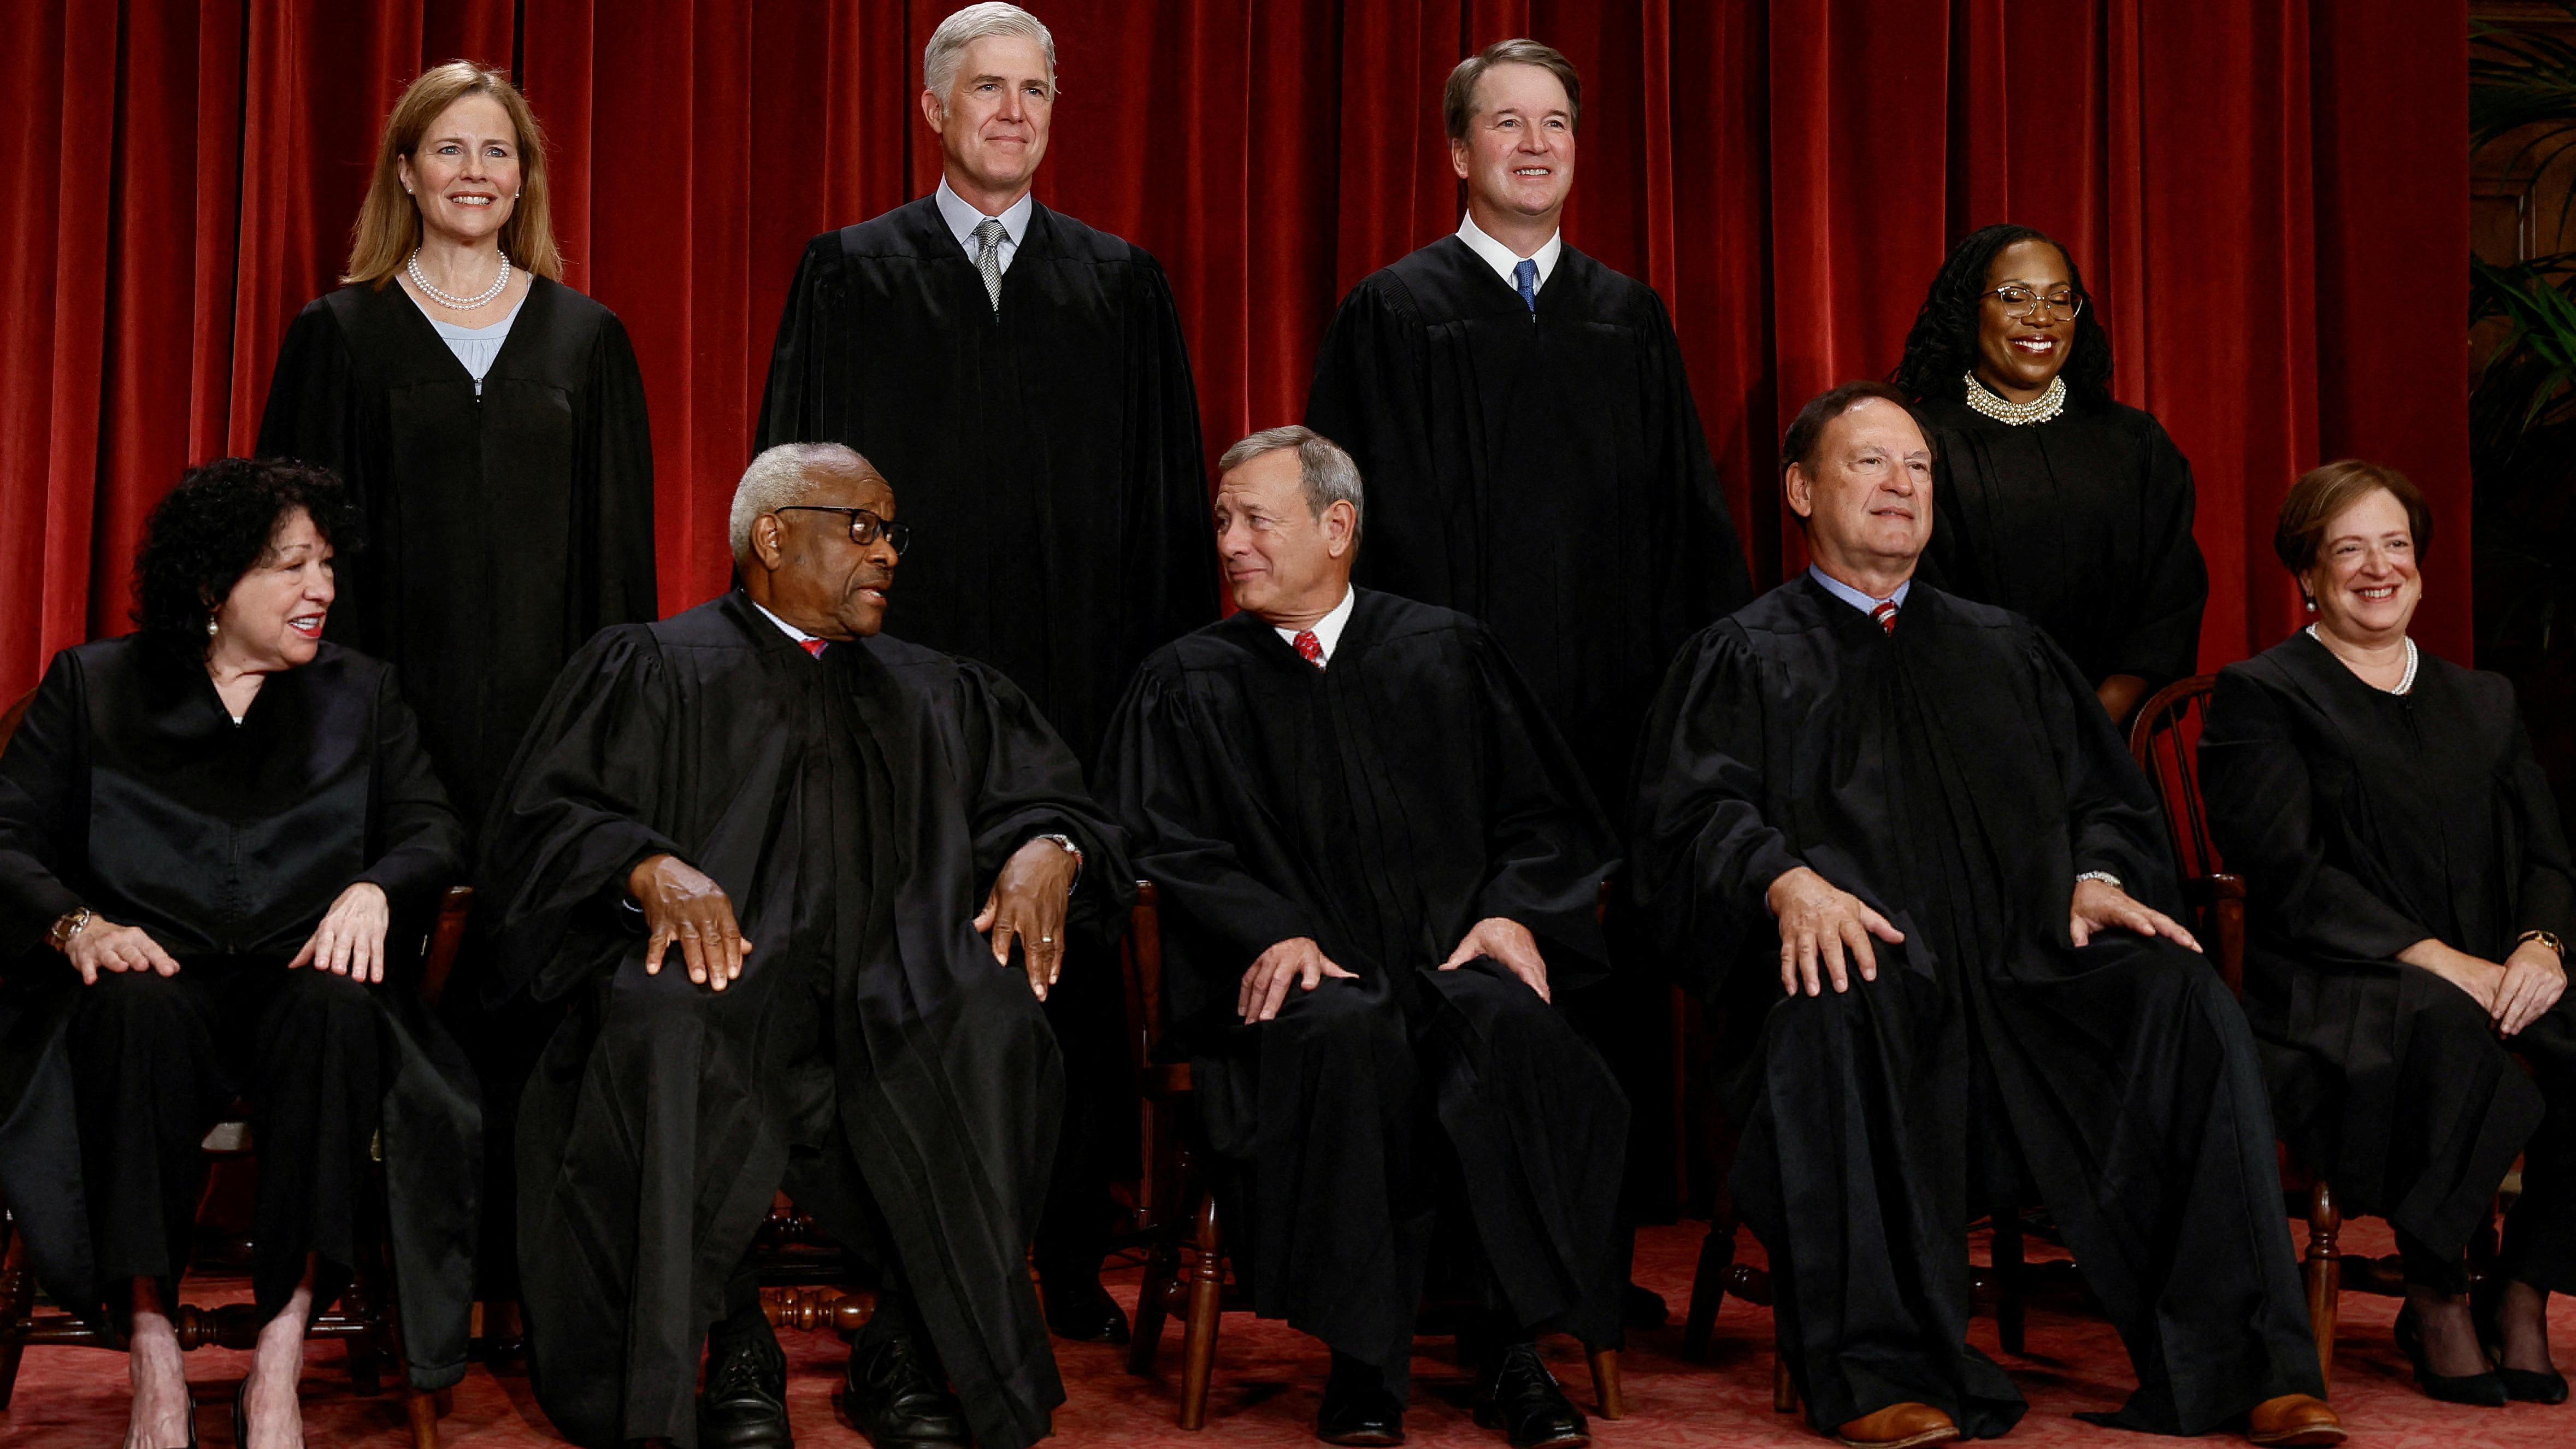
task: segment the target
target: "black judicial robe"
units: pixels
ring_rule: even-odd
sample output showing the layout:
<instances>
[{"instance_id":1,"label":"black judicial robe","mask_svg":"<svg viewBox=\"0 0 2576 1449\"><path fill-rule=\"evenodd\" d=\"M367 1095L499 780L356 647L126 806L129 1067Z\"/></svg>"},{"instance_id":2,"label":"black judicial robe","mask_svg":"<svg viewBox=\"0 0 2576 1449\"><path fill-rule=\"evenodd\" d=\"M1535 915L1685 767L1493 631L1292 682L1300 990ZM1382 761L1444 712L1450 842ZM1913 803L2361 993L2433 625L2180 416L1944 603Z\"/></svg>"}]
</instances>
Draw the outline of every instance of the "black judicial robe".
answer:
<instances>
[{"instance_id":1,"label":"black judicial robe","mask_svg":"<svg viewBox=\"0 0 2576 1449\"><path fill-rule=\"evenodd\" d=\"M1243 1028L1232 1014L1240 976L1269 945L1302 935L1363 981L1355 988L1472 1045L1422 1084L1461 1167L1477 1238L1521 1323L1552 1322L1599 1346L1619 1342L1612 1224L1626 1119L1625 1102L1601 1058L1567 1029L1541 1043L1489 1030L1476 995L1500 966L1478 961L1449 974L1435 970L1478 919L1510 917L1538 936L1558 1002L1603 976L1605 953L1596 919L1599 885L1618 866L1614 836L1543 710L1484 627L1453 612L1363 588L1326 670L1304 661L1260 618L1243 612L1158 650L1141 669L1113 724L1101 785L1135 843L1137 867L1160 891L1174 1049L1190 1054L1214 1145L1254 1162L1252 1283L1259 1310L1396 1370L1412 1342L1414 1309L1387 1194L1368 1191L1389 1169L1368 1154L1410 1159L1404 1122L1318 1121L1308 1062L1284 1061L1272 1036L1287 1020ZM1352 1293L1349 1278L1385 1283L1385 1294ZM1506 974L1508 990L1539 1000Z\"/></svg>"},{"instance_id":2,"label":"black judicial robe","mask_svg":"<svg viewBox=\"0 0 2576 1449\"><path fill-rule=\"evenodd\" d=\"M474 381L399 284L345 287L307 304L282 340L259 437L260 454L328 465L348 483L368 530L365 555L340 563L342 597L327 626L331 636L395 664L432 759L470 826L479 825L522 733L564 661L602 626L655 618L653 458L642 381L622 323L596 300L537 276L477 396Z\"/></svg>"},{"instance_id":3,"label":"black judicial robe","mask_svg":"<svg viewBox=\"0 0 2576 1449\"><path fill-rule=\"evenodd\" d=\"M499 988L573 1003L527 1090L519 1136L522 1254L537 1388L551 1418L577 1443L659 1435L693 1443L697 1351L727 1281L801 1148L854 1169L859 1188L797 1197L840 1242L857 1247L882 1225L981 1445L1012 1449L1041 1437L1062 1391L1024 1260L1052 1158L1062 1087L1055 1045L1021 971L999 966L971 923L1004 859L1036 834L1066 832L1086 849L1075 920L1094 935L1110 925L1131 882L1120 838L1085 797L1078 765L1021 693L991 669L880 635L810 658L737 592L661 622L606 630L568 664L517 761L480 868L503 914ZM625 875L643 858L667 851L723 885L755 950L739 983L719 997L691 984L677 961L646 978L639 916L625 904ZM815 1115L813 1059L777 1047L800 1032L821 1042L830 1066ZM678 1037L650 1032L656 1012L704 1018ZM799 991L831 1003L821 1028ZM820 1138L799 1137L799 1116L825 1124Z\"/></svg>"},{"instance_id":4,"label":"black judicial robe","mask_svg":"<svg viewBox=\"0 0 2576 1449\"><path fill-rule=\"evenodd\" d=\"M1780 1339L1821 1429L1908 1399L1943 1407L1972 1435L2001 1433L2022 1411L2018 1394L1992 1362L1967 1345L1966 1222L2027 1185L2047 1205L2129 1350L2141 1384L2112 1423L2196 1435L2282 1392L2323 1393L2280 1200L2271 1124L2252 1037L2214 968L2180 946L2113 929L2081 949L2068 941L2067 906L2079 871L2108 870L2141 902L2179 910L2157 804L2071 662L2030 622L1915 581L1892 635L1803 575L1698 636L1676 662L1648 727L1634 814L1632 879L1685 977L1722 1011L1760 1013L1762 1042L1735 1086L1745 1133L1733 1180L1738 1203L1772 1252ZM1817 997L1783 996L1768 885L1801 863L1885 913L1907 940L1875 944L1879 979Z\"/></svg>"},{"instance_id":5,"label":"black judicial robe","mask_svg":"<svg viewBox=\"0 0 2576 1449\"><path fill-rule=\"evenodd\" d=\"M2576 1066L2576 999L2564 997L2516 1037L2498 1043L2481 1008L2446 981L2394 958L2428 937L2490 961L2503 961L2527 928L2576 937L2576 884L2554 798L2529 746L2509 681L2420 652L2416 682L2405 696L2372 688L2305 631L2220 673L2198 749L2213 839L2248 888L2244 1007L2265 1047L2276 1112L2284 1133L2330 1173L2348 1212L2382 1215L2437 1252L2455 1256L2485 1217L2497 1186L2542 1119L2542 1094L2509 1053L2537 1055L2561 1077Z\"/></svg>"},{"instance_id":6,"label":"black judicial robe","mask_svg":"<svg viewBox=\"0 0 2576 1449\"><path fill-rule=\"evenodd\" d=\"M84 904L113 922L144 927L183 967L285 970L342 890L361 880L382 886L392 909L386 982L368 995L381 1008L392 1070L381 1106L389 1221L405 1351L415 1387L446 1388L464 1375L472 1282L482 1121L470 1067L418 998L417 961L443 892L463 873L463 832L435 778L389 668L328 642L308 665L270 675L236 727L202 665L138 635L68 648L57 655L0 763L0 1179L38 1281L57 1302L104 1325L112 1285L96 1282L64 1030L84 987L66 959L44 942L53 921Z\"/></svg>"},{"instance_id":7,"label":"black judicial robe","mask_svg":"<svg viewBox=\"0 0 2576 1449\"><path fill-rule=\"evenodd\" d=\"M1663 670L1685 638L1751 597L1747 574L1664 304L1652 289L1567 246L1538 296L1535 321L1517 291L1455 236L1448 236L1363 279L1342 303L1318 356L1305 422L1351 452L1366 482L1368 544L1357 563L1359 583L1479 618L1501 641L1605 799L1624 791L1638 725Z\"/></svg>"},{"instance_id":8,"label":"black judicial robe","mask_svg":"<svg viewBox=\"0 0 2576 1449\"><path fill-rule=\"evenodd\" d=\"M2153 415L2122 404L2075 402L2049 422L2017 426L1987 418L1957 400L1931 399L1916 405L1936 447L1935 527L1922 575L1957 596L2009 609L2040 625L2094 686L2115 673L2139 676L2153 688L2193 674L2209 580L2192 531L2196 496L2188 462Z\"/></svg>"},{"instance_id":9,"label":"black judicial robe","mask_svg":"<svg viewBox=\"0 0 2576 1449\"><path fill-rule=\"evenodd\" d=\"M1149 650L1217 616L1200 424L1189 362L1165 272L1143 249L1038 204L1003 279L999 311L931 198L924 197L865 222L816 237L805 251L780 321L758 428L759 446L828 440L858 449L892 482L916 541L904 562L904 628L923 645L993 665L1024 691L1087 764L1129 674Z\"/></svg>"}]
</instances>

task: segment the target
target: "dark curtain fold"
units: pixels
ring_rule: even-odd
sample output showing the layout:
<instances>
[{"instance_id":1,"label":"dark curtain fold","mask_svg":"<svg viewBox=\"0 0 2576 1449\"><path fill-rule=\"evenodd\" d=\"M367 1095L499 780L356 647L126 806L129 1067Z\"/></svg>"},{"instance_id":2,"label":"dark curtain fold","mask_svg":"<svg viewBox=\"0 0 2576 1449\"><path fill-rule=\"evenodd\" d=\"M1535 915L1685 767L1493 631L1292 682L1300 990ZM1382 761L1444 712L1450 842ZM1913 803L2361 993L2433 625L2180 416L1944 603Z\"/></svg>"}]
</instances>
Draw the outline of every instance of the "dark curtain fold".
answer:
<instances>
[{"instance_id":1,"label":"dark curtain fold","mask_svg":"<svg viewBox=\"0 0 2576 1449\"><path fill-rule=\"evenodd\" d=\"M1062 88L1040 199L1151 249L1172 275L1212 448L1299 415L1323 325L1353 281L1455 226L1460 197L1439 135L1437 86L1459 56L1494 37L1527 32L1567 50L1587 82L1570 241L1666 296L1757 582L1802 561L1776 502L1769 463L1786 410L1834 380L1886 373L1949 237L2009 217L2067 240L2113 328L2121 399L2156 412L2193 462L2213 589L2201 646L2205 668L2276 642L2297 622L2295 593L2268 554L2273 509L2300 470L2351 453L2398 465L2426 489L2441 521L2419 638L2447 657L2470 658L2464 326L2467 245L2465 0L1624 0L1038 0L1058 39ZM125 627L129 559L147 511L190 461L251 446L280 336L302 302L332 286L385 113L423 64L461 54L514 71L546 125L569 278L624 318L645 372L656 436L662 604L676 610L725 587L725 505L748 449L773 328L805 240L926 191L938 158L917 113L919 50L951 0L378 0L0 0L0 184L15 201L0 218L0 704L30 687L54 648Z\"/></svg>"}]
</instances>

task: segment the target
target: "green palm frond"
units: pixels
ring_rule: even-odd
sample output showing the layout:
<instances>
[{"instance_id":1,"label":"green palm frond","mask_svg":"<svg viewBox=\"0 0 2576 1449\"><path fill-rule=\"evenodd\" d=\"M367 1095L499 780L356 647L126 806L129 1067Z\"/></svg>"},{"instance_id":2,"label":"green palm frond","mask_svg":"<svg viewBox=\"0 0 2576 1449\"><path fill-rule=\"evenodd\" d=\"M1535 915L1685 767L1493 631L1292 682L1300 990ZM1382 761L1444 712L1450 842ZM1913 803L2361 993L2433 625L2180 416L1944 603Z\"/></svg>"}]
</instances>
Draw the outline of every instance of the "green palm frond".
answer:
<instances>
[{"instance_id":1,"label":"green palm frond","mask_svg":"<svg viewBox=\"0 0 2576 1449\"><path fill-rule=\"evenodd\" d=\"M2472 150L2528 130L2504 165L2511 172L2530 162L2535 171L2546 169L2576 144L2576 42L2537 30L2520 30L2477 21L2471 25L2476 45L2469 66L2469 119ZM2576 0L2560 0L2560 8L2576 20ZM2569 204L2576 204L2576 191L2571 191ZM2565 204L2559 222L2566 224Z\"/></svg>"}]
</instances>

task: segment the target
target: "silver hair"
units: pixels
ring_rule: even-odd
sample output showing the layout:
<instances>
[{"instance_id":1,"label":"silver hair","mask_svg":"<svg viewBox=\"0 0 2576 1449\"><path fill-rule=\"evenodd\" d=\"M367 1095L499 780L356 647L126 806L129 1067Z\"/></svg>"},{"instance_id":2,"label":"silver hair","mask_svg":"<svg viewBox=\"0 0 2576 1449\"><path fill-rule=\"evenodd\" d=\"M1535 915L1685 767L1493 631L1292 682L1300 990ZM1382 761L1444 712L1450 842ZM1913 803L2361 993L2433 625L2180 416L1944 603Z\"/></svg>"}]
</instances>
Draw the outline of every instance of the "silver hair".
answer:
<instances>
[{"instance_id":1,"label":"silver hair","mask_svg":"<svg viewBox=\"0 0 2576 1449\"><path fill-rule=\"evenodd\" d=\"M774 446L758 454L739 479L729 512L729 539L734 562L745 565L751 560L753 527L758 518L811 497L819 474L855 472L875 476L874 466L853 449L835 443L796 443Z\"/></svg>"},{"instance_id":2,"label":"silver hair","mask_svg":"<svg viewBox=\"0 0 2576 1449\"><path fill-rule=\"evenodd\" d=\"M958 69L973 42L986 38L1013 36L1035 40L1043 54L1050 91L1055 85L1056 53L1050 30L1029 11L1003 0L985 0L956 11L939 24L926 45L923 60L923 83L945 108Z\"/></svg>"},{"instance_id":3,"label":"silver hair","mask_svg":"<svg viewBox=\"0 0 2576 1449\"><path fill-rule=\"evenodd\" d=\"M1268 454L1294 448L1298 458L1304 495L1314 516L1319 517L1334 502L1347 502L1353 509L1355 530L1364 506L1361 474L1351 456L1328 438L1303 425L1290 424L1255 432L1233 445L1220 457L1218 468L1221 475Z\"/></svg>"}]
</instances>

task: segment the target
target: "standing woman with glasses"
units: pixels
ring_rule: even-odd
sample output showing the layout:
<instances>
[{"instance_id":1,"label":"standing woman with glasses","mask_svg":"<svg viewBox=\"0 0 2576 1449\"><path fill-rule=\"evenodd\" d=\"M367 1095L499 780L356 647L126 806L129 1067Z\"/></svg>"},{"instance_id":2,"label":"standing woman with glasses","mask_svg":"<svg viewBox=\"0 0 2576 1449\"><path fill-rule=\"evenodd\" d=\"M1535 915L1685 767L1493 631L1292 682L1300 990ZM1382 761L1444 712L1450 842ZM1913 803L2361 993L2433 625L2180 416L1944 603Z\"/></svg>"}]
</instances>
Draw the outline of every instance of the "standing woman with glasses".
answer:
<instances>
[{"instance_id":1,"label":"standing woman with glasses","mask_svg":"<svg viewBox=\"0 0 2576 1449\"><path fill-rule=\"evenodd\" d=\"M468 823L477 823L522 733L567 656L601 627L655 618L652 464L642 381L623 326L608 309L561 284L541 129L506 75L457 60L430 69L403 94L385 129L341 288L306 305L282 344L260 435L260 452L331 466L352 486L372 543L333 622L335 636L396 666L434 763Z\"/></svg>"},{"instance_id":2,"label":"standing woman with glasses","mask_svg":"<svg viewBox=\"0 0 2576 1449\"><path fill-rule=\"evenodd\" d=\"M2193 673L2208 576L2192 533L2194 490L2187 461L2154 416L2111 400L2111 345L2069 253L2045 234L2026 227L1993 224L1954 245L1931 286L1891 380L1914 399L1936 452L1935 525L1923 572L1952 593L2017 611L2042 627L2076 662L2115 722L2123 725L2154 688Z\"/></svg>"}]
</instances>

